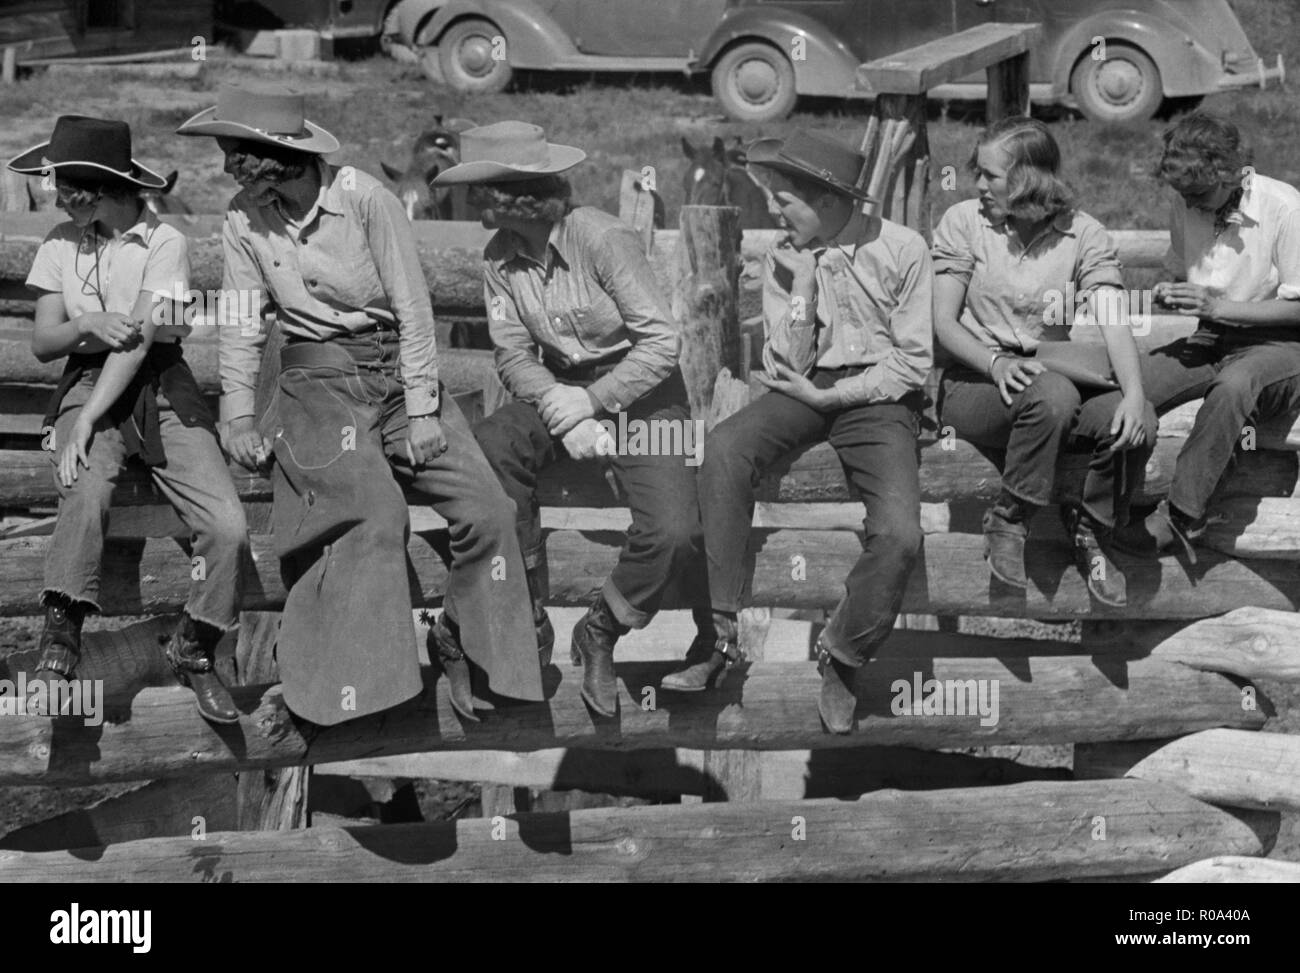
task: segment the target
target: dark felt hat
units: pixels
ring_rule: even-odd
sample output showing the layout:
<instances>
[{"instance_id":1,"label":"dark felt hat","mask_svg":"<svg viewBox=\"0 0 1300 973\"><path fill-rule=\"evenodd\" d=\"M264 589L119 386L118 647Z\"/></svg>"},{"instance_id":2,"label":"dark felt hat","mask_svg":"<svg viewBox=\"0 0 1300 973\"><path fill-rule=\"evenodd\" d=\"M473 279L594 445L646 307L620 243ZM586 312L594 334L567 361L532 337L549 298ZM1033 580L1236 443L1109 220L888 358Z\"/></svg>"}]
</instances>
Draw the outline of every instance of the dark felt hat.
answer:
<instances>
[{"instance_id":1,"label":"dark felt hat","mask_svg":"<svg viewBox=\"0 0 1300 973\"><path fill-rule=\"evenodd\" d=\"M163 189L167 184L166 179L133 159L130 128L126 122L82 116L65 115L58 118L51 138L18 154L8 164L8 168L18 173L64 175L75 180L90 181L112 177L146 188Z\"/></svg>"},{"instance_id":2,"label":"dark felt hat","mask_svg":"<svg viewBox=\"0 0 1300 973\"><path fill-rule=\"evenodd\" d=\"M749 164L762 166L815 181L836 192L863 200L870 198L864 189L858 188L856 184L866 160L861 153L846 145L826 136L803 131L797 131L786 139L774 138L759 139L747 146L747 160Z\"/></svg>"}]
</instances>

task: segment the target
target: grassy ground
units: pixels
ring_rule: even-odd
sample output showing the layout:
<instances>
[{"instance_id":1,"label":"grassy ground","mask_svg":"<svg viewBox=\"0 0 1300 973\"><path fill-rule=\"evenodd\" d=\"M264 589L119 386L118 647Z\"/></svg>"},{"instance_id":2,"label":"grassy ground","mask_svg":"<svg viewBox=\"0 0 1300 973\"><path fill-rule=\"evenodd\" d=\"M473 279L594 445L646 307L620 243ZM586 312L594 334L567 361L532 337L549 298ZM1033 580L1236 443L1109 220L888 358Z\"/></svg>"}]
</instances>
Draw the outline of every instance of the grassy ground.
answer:
<instances>
[{"instance_id":1,"label":"grassy ground","mask_svg":"<svg viewBox=\"0 0 1300 973\"><path fill-rule=\"evenodd\" d=\"M865 122L865 106L838 102L801 103L799 112L781 124L747 125L725 120L704 83L661 79L525 77L511 94L471 97L432 86L415 67L375 58L338 64L319 74L287 75L290 83L308 93L311 117L341 138L337 160L377 173L381 159L401 165L412 138L438 113L486 122L519 117L542 125L553 140L583 146L591 160L572 174L578 199L616 212L621 169L655 165L671 226L682 200L686 162L679 145L682 136L701 143L714 137L780 135L801 127L817 128L856 142ZM0 155L6 158L47 137L57 114L78 113L126 119L134 128L137 157L155 169L182 171L178 191L197 212L220 212L237 187L223 172L212 140L174 137L175 126L213 101L221 83L248 78L248 65L217 56L192 80L161 80L122 70L36 75L7 90L0 106ZM1145 175L1155 160L1162 123L1108 129L1057 111L1051 124L1066 156L1066 175L1078 190L1084 208L1112 228L1162 228L1167 201L1164 191ZM1258 171L1300 184L1300 97L1294 84L1289 90L1245 90L1208 97L1205 106L1234 118L1255 146ZM972 194L964 164L983 118L980 105L932 106L930 130L935 218L949 205ZM1234 0L1240 17L1257 50L1270 59L1280 50L1292 72L1300 72L1300 6L1293 0ZM49 803L52 792L26 788L0 790L0 834L22 821L35 820L101 792L60 792L60 808ZM1269 731L1300 733L1300 695L1295 688L1266 684L1261 687L1279 707ZM39 627L34 619L0 620L0 654L33 646ZM1300 861L1300 818L1287 815L1274 856ZM1027 632L972 618L963 630L991 634L1078 638L1073 631ZM947 165L957 169L957 188L945 190L939 181ZM1062 748L1050 761L1068 765L1068 750ZM123 621L107 618L90 624L114 628ZM1016 756L1006 748L997 748L1000 756ZM422 793L421 805L435 799Z\"/></svg>"}]
</instances>

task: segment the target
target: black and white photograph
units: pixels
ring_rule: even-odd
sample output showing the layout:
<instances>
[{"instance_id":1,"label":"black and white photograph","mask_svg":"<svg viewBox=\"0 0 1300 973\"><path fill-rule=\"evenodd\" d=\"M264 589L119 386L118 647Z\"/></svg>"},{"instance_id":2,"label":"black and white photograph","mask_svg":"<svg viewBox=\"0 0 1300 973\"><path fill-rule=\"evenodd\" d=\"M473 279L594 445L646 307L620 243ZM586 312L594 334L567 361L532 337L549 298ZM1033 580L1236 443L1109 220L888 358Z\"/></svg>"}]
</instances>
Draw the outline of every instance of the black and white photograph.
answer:
<instances>
[{"instance_id":1,"label":"black and white photograph","mask_svg":"<svg viewBox=\"0 0 1300 973\"><path fill-rule=\"evenodd\" d=\"M37 945L109 945L107 955L194 955L160 941L214 907L174 884L301 885L304 910L333 883L910 884L874 916L898 931L961 884L974 928L1089 906L1074 932L1107 955L1164 944L1214 951L1285 942L1282 897L1242 886L1300 882L1300 93L1300 0L10 0L0 4L0 877L34 913L18 937ZM702 937L732 914L717 892L654 910ZM361 894L375 921L420 928L420 911L390 912Z\"/></svg>"}]
</instances>

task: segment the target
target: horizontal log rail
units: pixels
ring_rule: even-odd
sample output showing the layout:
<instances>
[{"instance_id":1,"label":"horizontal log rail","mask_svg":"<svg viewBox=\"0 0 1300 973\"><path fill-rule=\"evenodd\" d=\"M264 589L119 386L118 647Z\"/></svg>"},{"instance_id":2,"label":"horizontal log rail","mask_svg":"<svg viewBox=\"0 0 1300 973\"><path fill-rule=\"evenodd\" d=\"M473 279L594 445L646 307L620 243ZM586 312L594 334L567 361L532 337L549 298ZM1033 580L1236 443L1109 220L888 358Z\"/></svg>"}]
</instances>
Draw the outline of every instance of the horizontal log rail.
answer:
<instances>
[{"instance_id":1,"label":"horizontal log rail","mask_svg":"<svg viewBox=\"0 0 1300 973\"><path fill-rule=\"evenodd\" d=\"M1158 659L1061 654L1056 644L1036 655L1034 643L1010 644L999 658L959 655L962 636L943 634L940 654L884 655L871 661L859 678L858 731L844 736L824 733L815 702L821 680L813 663L757 661L733 673L718 692L682 695L659 691L660 680L680 662L617 662L621 702L615 719L595 718L578 695L581 671L567 665L548 668L545 682L551 695L546 703L497 706L478 723L462 723L447 702L445 682L435 668L424 669L426 692L404 705L326 728L300 722L286 709L279 686L236 687L232 693L242 713L240 723L216 728L198 716L190 691L173 686L112 695L101 723L89 726L80 716L7 715L0 723L0 785L73 785L311 764L434 750L530 751L560 747L605 750L669 749L816 750L876 746L916 747L929 750L1000 744L1050 744L1168 737L1216 726L1255 730L1266 724L1270 703L1257 693L1255 708L1246 707L1236 680ZM952 696L943 715L934 711L940 702L931 679ZM936 651L934 641L920 638L911 645Z\"/></svg>"},{"instance_id":2,"label":"horizontal log rail","mask_svg":"<svg viewBox=\"0 0 1300 973\"><path fill-rule=\"evenodd\" d=\"M1276 815L1221 810L1168 787L1139 781L1033 782L994 788L960 788L929 792L882 791L854 801L822 800L655 806L524 814L442 823L311 829L277 833L212 832L202 842L187 837L145 839L89 850L35 853L0 850L0 881L179 882L372 881L380 882L587 881L687 882L805 880L1040 881L1064 878L1146 877L1213 856L1261 856L1277 829ZM1096 840L1096 819L1105 820L1105 840Z\"/></svg>"},{"instance_id":3,"label":"horizontal log rail","mask_svg":"<svg viewBox=\"0 0 1300 973\"><path fill-rule=\"evenodd\" d=\"M1130 603L1122 610L1092 604L1065 540L1031 539L1026 554L1030 588L1022 595L993 586L983 556L981 535L953 533L927 535L921 560L909 579L901 611L913 613L1068 619L1083 618L1191 619L1213 616L1245 604L1284 610L1300 609L1300 563L1284 559L1234 559L1212 551L1200 551L1197 564L1184 566L1171 555L1154 562L1126 562ZM757 549L752 587L752 604L793 608L831 608L843 594L843 580L861 555L861 541L849 531L754 530L750 544ZM192 568L190 558L175 540L154 538L144 541L109 541L105 548L101 604L106 614L135 614L179 611L187 596ZM585 605L613 568L624 540L621 533L562 530L549 533L552 604ZM0 615L39 614L39 583L49 537L35 536L0 540ZM278 610L286 597L270 537L256 533L251 539L256 568L246 579L245 610ZM446 567L428 535L413 534L407 551L413 568L411 595L416 606L436 603L445 588ZM681 598L670 598L663 607L682 607Z\"/></svg>"}]
</instances>

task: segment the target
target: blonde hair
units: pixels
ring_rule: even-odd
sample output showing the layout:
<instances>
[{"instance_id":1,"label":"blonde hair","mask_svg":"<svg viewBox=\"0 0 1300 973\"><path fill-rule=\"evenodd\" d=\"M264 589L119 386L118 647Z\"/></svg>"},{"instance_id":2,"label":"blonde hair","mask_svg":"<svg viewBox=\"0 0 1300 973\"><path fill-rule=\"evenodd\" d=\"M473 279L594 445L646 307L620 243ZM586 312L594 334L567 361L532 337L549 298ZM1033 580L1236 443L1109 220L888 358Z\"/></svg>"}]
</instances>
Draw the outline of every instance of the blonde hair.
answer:
<instances>
[{"instance_id":1,"label":"blonde hair","mask_svg":"<svg viewBox=\"0 0 1300 973\"><path fill-rule=\"evenodd\" d=\"M1075 193L1060 177L1061 157L1059 146L1043 122L1024 116L1011 116L989 126L980 135L969 163L972 170L977 169L978 148L995 143L1003 146L1012 163L1007 174L1009 215L1019 219L1034 221L1052 218L1075 207Z\"/></svg>"}]
</instances>

